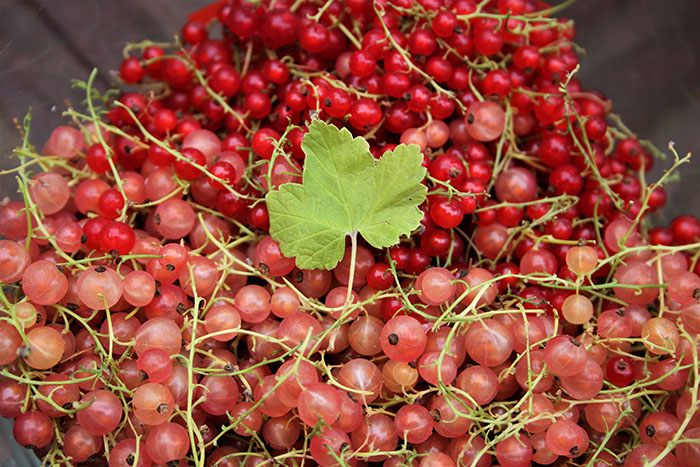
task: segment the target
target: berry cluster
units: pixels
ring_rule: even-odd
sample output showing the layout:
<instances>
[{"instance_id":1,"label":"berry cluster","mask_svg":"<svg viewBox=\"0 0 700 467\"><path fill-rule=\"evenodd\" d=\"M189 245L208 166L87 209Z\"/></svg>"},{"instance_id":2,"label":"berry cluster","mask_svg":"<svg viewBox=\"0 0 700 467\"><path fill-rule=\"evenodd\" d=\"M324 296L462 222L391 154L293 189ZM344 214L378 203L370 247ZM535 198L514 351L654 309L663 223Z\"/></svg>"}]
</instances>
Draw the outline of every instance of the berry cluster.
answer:
<instances>
[{"instance_id":1,"label":"berry cluster","mask_svg":"<svg viewBox=\"0 0 700 467\"><path fill-rule=\"evenodd\" d=\"M118 74L123 90L100 93L90 80L76 83L86 90L86 110L67 109L72 124L56 128L40 151L29 142L29 115L22 126L16 174L23 201L3 202L0 211L0 415L14 419L14 438L52 465L167 466L255 466L272 465L465 467L551 465L700 466L699 366L700 337L700 220L682 215L667 228L650 226L649 214L665 204L664 182L687 158L676 157L672 168L655 184L644 180L658 151L631 133L612 112L606 97L583 87L576 77L578 62L572 21L550 17L559 10L537 0L261 0L223 0L193 14L176 42L128 44ZM379 250L353 238L334 270L300 269L273 235L264 196L284 184L301 183L305 157L302 144L310 122L319 119L365 138L377 160L402 143L417 145L423 156L428 193L420 227L389 248Z\"/></svg>"}]
</instances>

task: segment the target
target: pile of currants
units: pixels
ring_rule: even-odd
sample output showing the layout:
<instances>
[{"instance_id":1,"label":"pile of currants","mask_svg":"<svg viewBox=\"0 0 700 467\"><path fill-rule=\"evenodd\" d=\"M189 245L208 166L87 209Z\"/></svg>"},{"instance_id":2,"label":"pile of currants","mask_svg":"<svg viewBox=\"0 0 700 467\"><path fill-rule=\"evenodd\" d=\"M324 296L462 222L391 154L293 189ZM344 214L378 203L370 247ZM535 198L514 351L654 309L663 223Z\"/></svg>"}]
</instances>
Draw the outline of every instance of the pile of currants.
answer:
<instances>
[{"instance_id":1,"label":"pile of currants","mask_svg":"<svg viewBox=\"0 0 700 467\"><path fill-rule=\"evenodd\" d=\"M552 465L700 466L700 220L680 215L667 227L652 227L651 213L666 204L664 185L688 158L673 153L673 166L654 184L644 178L660 152L624 127L603 94L581 87L572 21L551 17L561 9L537 0L223 0L193 14L173 43L140 42L127 45L117 77L120 91L95 89L94 76L75 84L85 90L85 104L65 111L70 123L56 128L42 148L31 144L29 115L18 126L23 142L15 151L19 201L3 201L0 217L0 415L14 419L13 437L52 466L363 466L464 467ZM427 191L419 227L385 250L349 241L343 258L332 270L300 269L271 230L265 195L285 184L301 183L305 167L304 137L317 119L365 138L376 160L403 143L421 148ZM310 251L318 249L315 237L302 238Z\"/></svg>"}]
</instances>

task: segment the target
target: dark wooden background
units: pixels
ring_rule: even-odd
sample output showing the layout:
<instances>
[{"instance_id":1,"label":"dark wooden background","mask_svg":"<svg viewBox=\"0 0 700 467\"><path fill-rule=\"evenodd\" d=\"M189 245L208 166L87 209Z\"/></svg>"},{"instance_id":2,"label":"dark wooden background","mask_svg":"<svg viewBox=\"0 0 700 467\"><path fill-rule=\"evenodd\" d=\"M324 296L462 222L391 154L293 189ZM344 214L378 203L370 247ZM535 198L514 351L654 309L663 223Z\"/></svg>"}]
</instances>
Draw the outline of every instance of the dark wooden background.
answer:
<instances>
[{"instance_id":1,"label":"dark wooden background","mask_svg":"<svg viewBox=\"0 0 700 467\"><path fill-rule=\"evenodd\" d=\"M32 141L40 147L54 127L61 123L60 113L65 107L65 99L80 103L81 93L70 90L70 79L86 77L95 65L100 69L98 83L104 90L110 83L109 71L118 67L124 42L146 39L168 40L184 21L187 13L207 4L211 0L2 0L0 19L0 167L7 168L16 164L7 157L20 140L12 122L13 117L22 118L29 106L33 109ZM563 15L576 19L577 42L587 50L580 74L584 85L602 91L613 100L614 107L633 131L665 148L669 140L676 141L679 152L695 152L700 157L700 30L697 26L700 15L700 3L696 0L580 0ZM700 160L696 160L684 170L681 182L669 187L670 202L657 223L662 224L678 214L687 212L700 215ZM0 460L3 466L27 466L29 462L20 451L13 452L7 436L0 436ZM14 178L6 176L0 178L0 197L17 197ZM665 167L657 164L656 175Z\"/></svg>"}]
</instances>

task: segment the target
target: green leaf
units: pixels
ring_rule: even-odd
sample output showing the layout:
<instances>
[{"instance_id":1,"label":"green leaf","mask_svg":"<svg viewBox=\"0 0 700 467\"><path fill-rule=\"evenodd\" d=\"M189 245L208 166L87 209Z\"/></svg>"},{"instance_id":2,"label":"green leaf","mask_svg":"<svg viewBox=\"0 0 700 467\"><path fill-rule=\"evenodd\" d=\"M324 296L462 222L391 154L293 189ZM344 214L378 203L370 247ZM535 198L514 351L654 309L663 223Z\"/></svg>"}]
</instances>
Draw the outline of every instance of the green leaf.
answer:
<instances>
[{"instance_id":1,"label":"green leaf","mask_svg":"<svg viewBox=\"0 0 700 467\"><path fill-rule=\"evenodd\" d=\"M270 218L270 232L286 256L295 256L297 267L304 269L333 269L345 254L345 236L360 233L372 247L381 248L397 244L400 236L409 234L419 226L422 214L418 207L425 199L427 187L420 183L426 175L418 145L400 145L377 160L371 155L367 141L362 138L353 138L349 131L318 121L313 121L301 146L306 155L302 184L287 183L265 195Z\"/></svg>"}]
</instances>

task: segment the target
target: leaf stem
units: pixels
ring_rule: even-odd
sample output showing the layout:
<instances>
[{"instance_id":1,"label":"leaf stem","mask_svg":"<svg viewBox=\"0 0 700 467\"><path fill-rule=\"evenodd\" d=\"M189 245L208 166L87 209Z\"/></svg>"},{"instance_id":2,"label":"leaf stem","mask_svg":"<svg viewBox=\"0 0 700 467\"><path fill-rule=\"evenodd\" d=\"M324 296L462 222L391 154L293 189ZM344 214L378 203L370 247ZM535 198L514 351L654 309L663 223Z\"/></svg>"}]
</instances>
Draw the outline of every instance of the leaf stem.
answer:
<instances>
[{"instance_id":1,"label":"leaf stem","mask_svg":"<svg viewBox=\"0 0 700 467\"><path fill-rule=\"evenodd\" d=\"M347 312L351 299L352 295L352 291L354 280L356 260L357 246L357 231L353 231L350 235L351 245L351 254L350 261L349 278L345 302L344 302L342 315L345 316Z\"/></svg>"}]
</instances>

